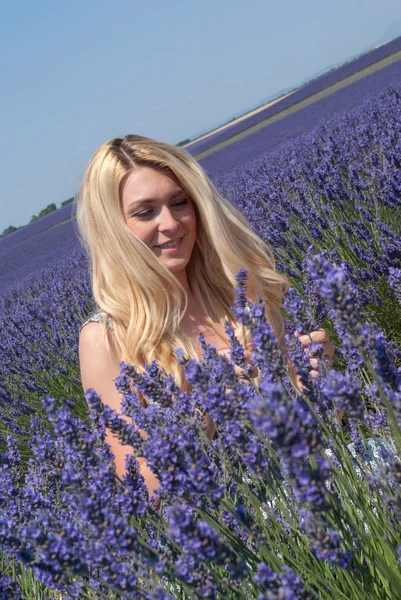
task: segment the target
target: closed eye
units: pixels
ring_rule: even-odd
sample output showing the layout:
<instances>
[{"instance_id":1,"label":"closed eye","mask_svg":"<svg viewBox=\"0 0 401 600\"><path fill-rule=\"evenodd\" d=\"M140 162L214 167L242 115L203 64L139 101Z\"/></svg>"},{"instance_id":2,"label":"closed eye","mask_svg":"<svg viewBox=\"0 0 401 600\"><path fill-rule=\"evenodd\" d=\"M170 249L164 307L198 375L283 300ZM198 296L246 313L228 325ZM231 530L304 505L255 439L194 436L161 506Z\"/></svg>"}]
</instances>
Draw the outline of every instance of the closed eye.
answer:
<instances>
[{"instance_id":1,"label":"closed eye","mask_svg":"<svg viewBox=\"0 0 401 600\"><path fill-rule=\"evenodd\" d=\"M145 219L151 216L152 213L154 209L148 209L130 216L134 216L141 219ZM180 209L185 205L189 203L187 199L183 199L183 200L176 202L170 206Z\"/></svg>"}]
</instances>

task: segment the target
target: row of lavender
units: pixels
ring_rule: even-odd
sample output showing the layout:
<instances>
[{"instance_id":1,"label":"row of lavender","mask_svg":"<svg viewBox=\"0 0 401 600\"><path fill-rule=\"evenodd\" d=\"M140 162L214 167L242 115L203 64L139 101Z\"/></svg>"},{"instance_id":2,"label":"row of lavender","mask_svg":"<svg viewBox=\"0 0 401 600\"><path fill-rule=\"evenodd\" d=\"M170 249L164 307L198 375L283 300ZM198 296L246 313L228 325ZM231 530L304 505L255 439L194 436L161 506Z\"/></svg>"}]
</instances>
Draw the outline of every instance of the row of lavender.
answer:
<instances>
[{"instance_id":1,"label":"row of lavender","mask_svg":"<svg viewBox=\"0 0 401 600\"><path fill-rule=\"evenodd\" d=\"M336 115L360 106L364 100L392 86L398 86L401 79L401 60L398 61L371 74L306 107L251 134L225 148L216 151L199 161L213 177L238 167L241 168L244 162L261 156L261 154L274 149L280 144L290 141L311 130L328 117Z\"/></svg>"},{"instance_id":2,"label":"row of lavender","mask_svg":"<svg viewBox=\"0 0 401 600\"><path fill-rule=\"evenodd\" d=\"M289 274L304 301L293 291L286 301L289 350L304 385L302 394L289 378L260 306L246 307L241 273L236 308L238 318L252 327L253 361L261 372L261 384L238 382L230 365L205 345L205 363L183 362L195 392L185 396L153 364L144 377L125 365L118 383L124 412L149 434L145 442L128 423L104 408L95 393L84 398L79 388L77 345L79 323L92 307L87 273L81 252L2 296L0 365L1 425L2 430L0 540L2 551L19 566L17 584L25 579L24 565L48 589L60 589L79 597L164 598L174 597L283 598L393 598L401 595L400 559L401 381L399 372L401 340L401 232L400 197L401 95L397 88L319 127L311 133L216 182L223 193L243 212L257 233L271 245L281 268ZM144 456L160 480L158 507L147 495L132 458L124 481L116 481L104 439L104 425L112 428L135 454ZM338 345L336 370L323 367L318 381L308 378L308 363L291 333L322 325L329 328ZM217 424L219 436L212 444L203 437L198 408L207 409ZM144 411L133 394L129 393L130 380L154 402ZM234 343L232 360L243 365L240 347ZM344 409L347 416L341 425L337 414ZM85 408L86 399L93 409L88 419ZM15 585L5 578L3 588Z\"/></svg>"},{"instance_id":3,"label":"row of lavender","mask_svg":"<svg viewBox=\"0 0 401 600\"><path fill-rule=\"evenodd\" d=\"M37 235L46 230L72 218L72 203L71 203L56 210L27 225L8 235L0 239L0 251L14 246L23 240Z\"/></svg>"},{"instance_id":4,"label":"row of lavender","mask_svg":"<svg viewBox=\"0 0 401 600\"><path fill-rule=\"evenodd\" d=\"M308 84L295 91L290 95L283 98L276 103L257 113L232 125L223 131L217 132L200 141L195 141L188 146L188 150L195 155L213 146L226 140L235 135L288 108L333 85L371 65L401 50L401 36L394 40L370 51L354 60L315 79Z\"/></svg>"},{"instance_id":5,"label":"row of lavender","mask_svg":"<svg viewBox=\"0 0 401 600\"><path fill-rule=\"evenodd\" d=\"M75 219L71 219L63 223L57 224L36 235L28 237L9 247L0 250L1 269L0 288L0 293L18 284L33 273L56 263L66 257L70 256L77 248L79 244Z\"/></svg>"}]
</instances>

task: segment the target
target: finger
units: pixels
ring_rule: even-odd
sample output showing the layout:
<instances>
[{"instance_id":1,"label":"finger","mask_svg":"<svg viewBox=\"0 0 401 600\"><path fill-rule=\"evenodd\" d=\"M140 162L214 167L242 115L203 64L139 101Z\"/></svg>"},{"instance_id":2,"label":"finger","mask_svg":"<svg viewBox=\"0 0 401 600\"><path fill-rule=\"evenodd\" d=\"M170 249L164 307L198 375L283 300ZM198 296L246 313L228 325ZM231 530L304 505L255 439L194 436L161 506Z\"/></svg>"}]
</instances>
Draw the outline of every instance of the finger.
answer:
<instances>
[{"instance_id":1,"label":"finger","mask_svg":"<svg viewBox=\"0 0 401 600\"><path fill-rule=\"evenodd\" d=\"M295 384L297 388L301 391L305 390L305 386L303 385L301 376L297 374L295 377ZM309 373L309 374L313 380L314 380L320 376L320 374L315 370L311 370Z\"/></svg>"},{"instance_id":2,"label":"finger","mask_svg":"<svg viewBox=\"0 0 401 600\"><path fill-rule=\"evenodd\" d=\"M319 366L319 359L315 358L311 358L310 361L310 365L311 363L312 369L313 369L317 371Z\"/></svg>"},{"instance_id":3,"label":"finger","mask_svg":"<svg viewBox=\"0 0 401 600\"><path fill-rule=\"evenodd\" d=\"M254 366L250 376L253 378L257 377L259 373L258 368L255 366Z\"/></svg>"},{"instance_id":4,"label":"finger","mask_svg":"<svg viewBox=\"0 0 401 600\"><path fill-rule=\"evenodd\" d=\"M298 338L302 345L308 345L312 343L321 343L323 344L330 340L326 330L322 329L318 329L320 330L315 330L307 334L295 334Z\"/></svg>"},{"instance_id":5,"label":"finger","mask_svg":"<svg viewBox=\"0 0 401 600\"><path fill-rule=\"evenodd\" d=\"M247 378L248 376L245 371L245 370L237 366L235 366L234 369L237 376L241 378ZM255 377L258 375L258 368L254 366L251 372L250 377L254 378Z\"/></svg>"},{"instance_id":6,"label":"finger","mask_svg":"<svg viewBox=\"0 0 401 600\"><path fill-rule=\"evenodd\" d=\"M310 364L313 370L319 373L323 372L319 369L319 368L321 364L321 360L317 358L311 358L310 360ZM331 366L331 360L327 358L323 360L323 364L326 364L326 368Z\"/></svg>"},{"instance_id":7,"label":"finger","mask_svg":"<svg viewBox=\"0 0 401 600\"><path fill-rule=\"evenodd\" d=\"M250 351L246 350L245 349L245 353L244 351L246 362L249 364L253 364L251 363L251 359L252 353Z\"/></svg>"},{"instance_id":8,"label":"finger","mask_svg":"<svg viewBox=\"0 0 401 600\"><path fill-rule=\"evenodd\" d=\"M335 346L329 341L323 344L323 356L326 357L333 357L333 356L335 352Z\"/></svg>"},{"instance_id":9,"label":"finger","mask_svg":"<svg viewBox=\"0 0 401 600\"><path fill-rule=\"evenodd\" d=\"M235 374L239 377L243 376L244 374L244 369L241 368L235 365L234 368Z\"/></svg>"},{"instance_id":10,"label":"finger","mask_svg":"<svg viewBox=\"0 0 401 600\"><path fill-rule=\"evenodd\" d=\"M311 332L307 334L303 334L295 333L302 345L306 346L314 342L320 343L324 344L330 340L328 333L325 329L319 329Z\"/></svg>"},{"instance_id":11,"label":"finger","mask_svg":"<svg viewBox=\"0 0 401 600\"><path fill-rule=\"evenodd\" d=\"M333 356L324 356L323 359L326 363L329 366L327 367L331 367L333 362Z\"/></svg>"}]
</instances>

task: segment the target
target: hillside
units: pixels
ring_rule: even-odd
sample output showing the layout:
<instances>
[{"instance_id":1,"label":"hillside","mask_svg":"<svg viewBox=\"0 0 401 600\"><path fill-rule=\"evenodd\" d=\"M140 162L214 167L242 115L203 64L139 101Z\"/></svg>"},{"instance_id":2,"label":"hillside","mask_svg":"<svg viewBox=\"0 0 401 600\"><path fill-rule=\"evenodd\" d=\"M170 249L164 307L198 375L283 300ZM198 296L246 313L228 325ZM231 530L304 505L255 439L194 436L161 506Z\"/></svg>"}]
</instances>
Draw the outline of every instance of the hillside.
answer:
<instances>
[{"instance_id":1,"label":"hillside","mask_svg":"<svg viewBox=\"0 0 401 600\"><path fill-rule=\"evenodd\" d=\"M333 93L345 85L349 85L355 81L401 58L401 36L390 42L371 50L349 62L329 71L279 99L246 114L231 122L229 126L225 125L206 134L197 139L193 140L184 146L189 152L199 159L207 155L205 151L214 151L221 148L221 144L228 140L235 141L234 137L246 131L250 133L254 131L253 127L263 127L269 124L268 119L281 114L287 109L296 110L304 107L306 103L319 99L317 95L326 92L326 94Z\"/></svg>"}]
</instances>

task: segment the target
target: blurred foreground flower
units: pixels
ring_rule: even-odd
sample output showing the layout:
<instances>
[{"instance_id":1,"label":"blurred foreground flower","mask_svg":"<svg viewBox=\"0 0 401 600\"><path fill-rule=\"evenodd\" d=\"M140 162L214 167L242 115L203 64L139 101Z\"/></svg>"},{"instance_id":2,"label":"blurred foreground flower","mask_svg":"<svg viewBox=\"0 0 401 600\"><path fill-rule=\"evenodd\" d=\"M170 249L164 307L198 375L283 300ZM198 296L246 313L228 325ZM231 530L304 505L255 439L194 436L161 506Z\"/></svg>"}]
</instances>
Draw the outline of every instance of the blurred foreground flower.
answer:
<instances>
[{"instance_id":1,"label":"blurred foreground flower","mask_svg":"<svg viewBox=\"0 0 401 600\"><path fill-rule=\"evenodd\" d=\"M240 294L247 273L239 273L235 309L238 320L249 326L252 340L252 361L260 372L258 383L249 375L239 380L233 366L244 359L231 330L233 364L201 339L205 361L187 360L181 351L177 355L194 390L184 394L154 362L142 375L132 366L121 363L121 374L116 382L122 398L121 414L104 405L93 389L85 395L91 408L89 423L79 419L50 396L41 399L51 427L50 431L39 419L32 420L31 452L26 472L22 471L16 444L11 435L0 466L4 490L1 494L0 545L3 552L31 569L48 588L68 592L72 597L105 597L113 591L123 598L199 597L256 598L393 598L401 595L401 577L399 567L400 511L400 378L389 346L378 327L362 322L346 273L323 255L309 258L310 275L339 332L351 365L357 360L364 365L364 371L325 369L317 380L306 379L302 393L290 380L286 364L260 302L245 306ZM112 453L104 440L107 427L127 446L127 474L121 481L116 476ZM159 479L158 506L149 498L134 457L142 455ZM302 322L303 304L293 296L286 306L288 320L307 330L311 321ZM204 435L201 415L207 410L215 421L218 435L211 443ZM366 460L370 442L379 435L383 441L381 454ZM147 408L141 405L130 383L149 396ZM300 374L305 366L296 346L291 351ZM146 439L124 417L133 418L146 434ZM346 423L340 425L337 411L346 410Z\"/></svg>"}]
</instances>

